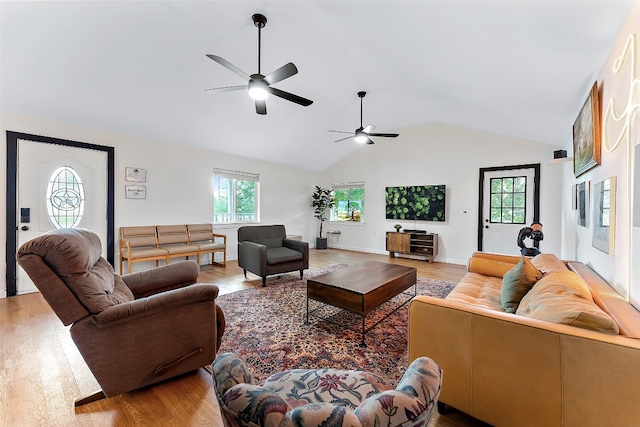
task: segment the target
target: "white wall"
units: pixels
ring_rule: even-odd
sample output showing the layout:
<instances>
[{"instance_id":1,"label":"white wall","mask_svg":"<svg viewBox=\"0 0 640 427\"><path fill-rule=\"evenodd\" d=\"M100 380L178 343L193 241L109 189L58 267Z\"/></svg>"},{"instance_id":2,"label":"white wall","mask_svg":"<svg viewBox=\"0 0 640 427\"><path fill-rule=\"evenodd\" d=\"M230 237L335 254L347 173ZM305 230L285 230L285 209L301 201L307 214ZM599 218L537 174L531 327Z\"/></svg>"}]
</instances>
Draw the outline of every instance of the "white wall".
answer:
<instances>
[{"instance_id":1,"label":"white wall","mask_svg":"<svg viewBox=\"0 0 640 427\"><path fill-rule=\"evenodd\" d=\"M260 174L260 210L261 222L265 224L285 224L288 233L301 235L310 242L315 236L315 221L311 214L309 206L313 187L321 174L315 172L217 152L197 149L124 135L120 135L96 129L65 124L7 112L0 112L1 139L6 147L6 131L8 130L115 147L116 188L115 209L116 234L119 226L165 224L199 222L211 222L213 217L212 177L214 166ZM124 190L126 183L124 179L124 167L137 167L147 169L147 198L143 200L125 199ZM237 259L237 227L220 227L215 230L227 235L228 259ZM3 191L0 198L4 207L1 214L0 241L6 241L6 198ZM6 149L0 151L0 185L6 189ZM0 297L6 296L6 264L2 262L1 272ZM0 259L5 260L7 250L3 244L0 249ZM148 268L154 264L136 263L134 269Z\"/></svg>"},{"instance_id":2,"label":"white wall","mask_svg":"<svg viewBox=\"0 0 640 427\"><path fill-rule=\"evenodd\" d=\"M329 244L335 247L380 253L385 253L385 232L393 230L393 224L399 221L385 219L384 192L386 186L421 185L447 185L446 219L444 223L421 221L400 222L405 228L422 229L439 234L439 254L436 261L465 264L473 251L477 250L479 168L541 163L541 203L540 220L544 227L545 240L540 244L543 251L560 254L561 245L560 238L560 201L562 194L557 185L561 180L561 169L556 165L547 165L557 147L439 123L429 123L399 130L400 136L394 139L379 138L374 145L367 145L323 173L322 185L329 186L333 183L360 181L365 181L365 224L350 224L329 222L325 229L341 230L340 237L329 236ZM518 236L513 235L514 247Z\"/></svg>"},{"instance_id":3,"label":"white wall","mask_svg":"<svg viewBox=\"0 0 640 427\"><path fill-rule=\"evenodd\" d=\"M640 243L632 249L631 234L634 229L631 225L632 209L632 172L633 150L640 142L640 61L640 2L637 2L630 14L601 70L594 70L593 80L585 82L584 95L585 99L594 81L598 82L601 107L603 117L610 99L615 99L617 113L635 111L635 115L627 115L622 121L608 120L604 124L609 130L606 135L602 131L603 143L601 165L578 177L574 178L572 164L567 164L563 169L563 183L562 188L564 192L562 213L563 227L563 242L562 253L564 258L580 260L590 266L625 297L630 299L636 307L640 307L640 277L632 277L633 254L635 250L635 265L640 251ZM613 256L592 247L593 213L588 227L577 226L576 211L571 211L570 194L572 185L589 179L592 188L597 183L611 176L617 176L617 196L615 226L615 247ZM613 73L613 66L615 59L622 54L625 43L630 34L635 34L636 42L634 56L628 55L620 73ZM625 139L614 151L608 151L628 123L629 127L629 140ZM629 108L630 83L634 79L638 79L635 98L630 104L636 107ZM569 153L573 152L570 133L564 144ZM632 76L631 68L635 59L635 76ZM640 209L640 201L636 201L636 209ZM594 202L591 197L591 209Z\"/></svg>"}]
</instances>

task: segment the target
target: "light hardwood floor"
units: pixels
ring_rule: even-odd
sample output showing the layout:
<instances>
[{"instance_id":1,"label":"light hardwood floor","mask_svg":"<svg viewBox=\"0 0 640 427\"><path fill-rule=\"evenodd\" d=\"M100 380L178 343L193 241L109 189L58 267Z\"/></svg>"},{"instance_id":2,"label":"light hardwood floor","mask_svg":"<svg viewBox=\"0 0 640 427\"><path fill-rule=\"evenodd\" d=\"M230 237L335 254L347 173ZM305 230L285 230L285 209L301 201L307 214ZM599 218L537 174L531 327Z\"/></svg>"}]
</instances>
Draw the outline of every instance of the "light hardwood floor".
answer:
<instances>
[{"instance_id":1,"label":"light hardwood floor","mask_svg":"<svg viewBox=\"0 0 640 427\"><path fill-rule=\"evenodd\" d=\"M222 427L221 417L209 372L203 369L148 388L106 399L74 409L72 400L98 390L99 386L75 347L68 332L38 292L0 300L0 424L6 426L208 426ZM457 283L466 270L466 266L401 258L391 259L387 256L331 249L310 251L310 270L341 263L352 263L368 260L396 263L416 267L419 275ZM236 261L229 261L226 268L203 265L198 281L216 283L223 294L251 287L261 286L261 279L249 272L246 280ZM484 424L455 410L444 415L436 414L430 427L445 427L484 426Z\"/></svg>"}]
</instances>

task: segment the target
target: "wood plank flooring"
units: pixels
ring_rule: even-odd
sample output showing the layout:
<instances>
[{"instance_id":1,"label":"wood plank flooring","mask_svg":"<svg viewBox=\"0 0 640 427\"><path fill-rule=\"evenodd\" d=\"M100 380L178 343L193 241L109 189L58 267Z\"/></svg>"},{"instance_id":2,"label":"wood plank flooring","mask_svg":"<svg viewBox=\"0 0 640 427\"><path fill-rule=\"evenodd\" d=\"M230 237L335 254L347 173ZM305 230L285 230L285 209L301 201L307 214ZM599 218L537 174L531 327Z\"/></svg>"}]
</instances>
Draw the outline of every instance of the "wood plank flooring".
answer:
<instances>
[{"instance_id":1,"label":"wood plank flooring","mask_svg":"<svg viewBox=\"0 0 640 427\"><path fill-rule=\"evenodd\" d=\"M39 293L0 299L0 426L208 426L223 427L221 417L210 375L205 369L144 389L102 400L73 409L74 398L89 395L100 388L73 343L67 327L63 326ZM400 258L391 259L387 256L331 249L310 251L310 270L341 263L353 263L368 260L387 262L416 267L420 276L455 282L461 278L466 270L465 266ZM198 281L216 283L223 294L251 287L261 286L261 279L249 272L246 280L236 261L229 261L226 268L203 265ZM436 415L429 427L447 427L484 426L484 424L455 410L444 415Z\"/></svg>"}]
</instances>

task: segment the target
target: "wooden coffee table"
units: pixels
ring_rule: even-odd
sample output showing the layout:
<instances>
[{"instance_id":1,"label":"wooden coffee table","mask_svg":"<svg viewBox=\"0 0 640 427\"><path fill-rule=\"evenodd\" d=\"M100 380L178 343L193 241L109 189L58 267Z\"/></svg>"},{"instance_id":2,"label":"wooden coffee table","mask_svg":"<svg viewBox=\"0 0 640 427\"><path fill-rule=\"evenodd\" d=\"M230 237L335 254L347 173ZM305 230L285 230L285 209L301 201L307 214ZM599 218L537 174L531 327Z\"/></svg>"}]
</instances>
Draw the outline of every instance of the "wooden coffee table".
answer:
<instances>
[{"instance_id":1,"label":"wooden coffee table","mask_svg":"<svg viewBox=\"0 0 640 427\"><path fill-rule=\"evenodd\" d=\"M307 279L307 318L305 323L309 324L309 315L346 327L362 334L362 341L359 346L366 347L365 334L391 314L411 300L417 293L417 272L416 268L380 262L366 261L332 272ZM362 317L362 325L361 332L327 318L313 314L321 308L309 311L309 303L310 299L355 313ZM369 328L365 330L365 317L379 306L411 287L414 287L413 294L405 301Z\"/></svg>"}]
</instances>

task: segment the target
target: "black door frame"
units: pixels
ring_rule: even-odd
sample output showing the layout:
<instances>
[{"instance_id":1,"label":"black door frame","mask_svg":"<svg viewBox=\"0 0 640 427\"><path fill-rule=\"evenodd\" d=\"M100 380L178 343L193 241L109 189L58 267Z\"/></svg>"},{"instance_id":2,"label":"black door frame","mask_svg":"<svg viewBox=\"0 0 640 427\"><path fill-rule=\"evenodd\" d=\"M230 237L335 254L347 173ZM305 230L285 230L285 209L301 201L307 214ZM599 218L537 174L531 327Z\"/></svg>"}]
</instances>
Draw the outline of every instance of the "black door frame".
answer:
<instances>
[{"instance_id":1,"label":"black door frame","mask_svg":"<svg viewBox=\"0 0 640 427\"><path fill-rule=\"evenodd\" d=\"M483 251L483 238L484 220L483 216L484 198L484 192L485 174L489 172L514 170L521 169L534 169L534 195L533 218L533 222L539 222L540 196L540 179L541 163L529 164L508 166L480 168L479 173L479 188L478 211L478 251ZM534 245L537 247L539 243L534 241Z\"/></svg>"},{"instance_id":2,"label":"black door frame","mask_svg":"<svg viewBox=\"0 0 640 427\"><path fill-rule=\"evenodd\" d=\"M114 266L114 251L115 247L114 238L115 162L115 148L111 147L88 143L17 132L6 131L7 148L6 203L7 208L6 213L6 287L7 297L15 296L17 292L17 265L15 257L17 250L18 211L17 200L18 183L17 179L18 173L17 167L18 163L18 140L24 140L100 151L107 152L107 251L106 258L110 264Z\"/></svg>"}]
</instances>

